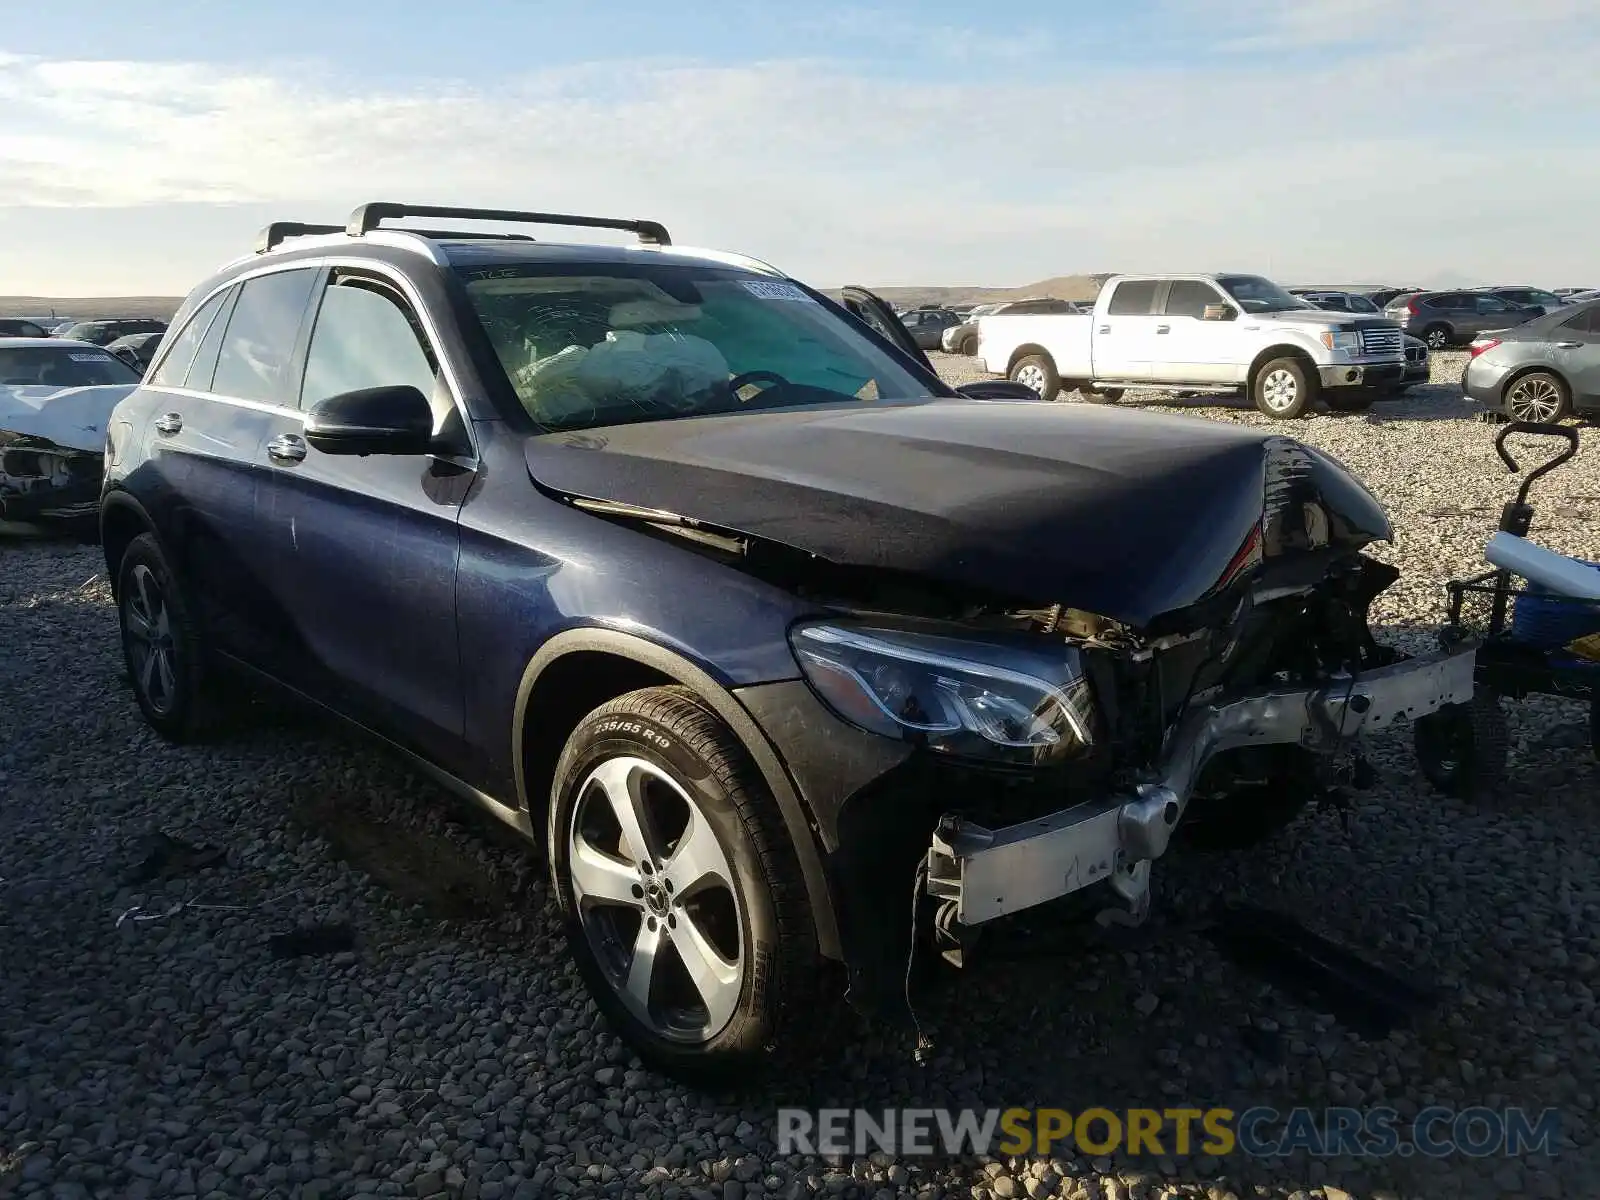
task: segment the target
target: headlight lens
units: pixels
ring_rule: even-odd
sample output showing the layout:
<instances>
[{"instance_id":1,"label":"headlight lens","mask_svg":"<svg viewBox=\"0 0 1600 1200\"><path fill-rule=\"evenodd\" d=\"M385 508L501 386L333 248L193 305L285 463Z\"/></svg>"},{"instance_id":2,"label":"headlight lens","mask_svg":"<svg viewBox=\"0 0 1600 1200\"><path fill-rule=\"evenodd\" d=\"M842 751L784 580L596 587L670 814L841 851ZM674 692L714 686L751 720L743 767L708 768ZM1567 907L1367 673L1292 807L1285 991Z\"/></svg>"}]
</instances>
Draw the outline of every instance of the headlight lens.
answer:
<instances>
[{"instance_id":1,"label":"headlight lens","mask_svg":"<svg viewBox=\"0 0 1600 1200\"><path fill-rule=\"evenodd\" d=\"M819 623L797 626L792 635L793 648L805 676L829 707L845 720L873 733L918 743L945 754L1026 762L1079 756L1093 744L1093 704L1078 650L1064 644L1044 652L1006 643L990 643L913 631Z\"/></svg>"},{"instance_id":2,"label":"headlight lens","mask_svg":"<svg viewBox=\"0 0 1600 1200\"><path fill-rule=\"evenodd\" d=\"M1321 339L1326 347L1334 351L1350 353L1358 353L1361 348L1360 334L1356 331L1330 331L1322 332Z\"/></svg>"}]
</instances>

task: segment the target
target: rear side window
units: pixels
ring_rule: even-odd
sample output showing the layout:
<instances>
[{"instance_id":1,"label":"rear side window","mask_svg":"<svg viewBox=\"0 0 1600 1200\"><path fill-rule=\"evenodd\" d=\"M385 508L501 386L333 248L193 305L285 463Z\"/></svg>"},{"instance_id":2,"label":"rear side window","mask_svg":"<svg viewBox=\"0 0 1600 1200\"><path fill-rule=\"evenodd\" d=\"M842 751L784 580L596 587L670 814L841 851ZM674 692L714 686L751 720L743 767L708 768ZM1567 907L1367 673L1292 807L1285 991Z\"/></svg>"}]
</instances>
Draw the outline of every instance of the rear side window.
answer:
<instances>
[{"instance_id":1,"label":"rear side window","mask_svg":"<svg viewBox=\"0 0 1600 1200\"><path fill-rule=\"evenodd\" d=\"M1165 308L1166 315L1191 317L1199 319L1208 305L1223 303L1223 298L1216 290L1203 282L1192 280L1177 280L1171 284Z\"/></svg>"},{"instance_id":2,"label":"rear side window","mask_svg":"<svg viewBox=\"0 0 1600 1200\"><path fill-rule=\"evenodd\" d=\"M1600 304L1578 313L1561 323L1560 328L1582 333L1600 334Z\"/></svg>"},{"instance_id":3,"label":"rear side window","mask_svg":"<svg viewBox=\"0 0 1600 1200\"><path fill-rule=\"evenodd\" d=\"M1109 315L1147 315L1151 313L1157 287L1157 281L1130 281L1119 283L1113 293L1107 310Z\"/></svg>"},{"instance_id":4,"label":"rear side window","mask_svg":"<svg viewBox=\"0 0 1600 1200\"><path fill-rule=\"evenodd\" d=\"M223 290L209 299L193 314L174 340L151 379L153 386L178 387L183 386L200 344L228 293Z\"/></svg>"},{"instance_id":5,"label":"rear side window","mask_svg":"<svg viewBox=\"0 0 1600 1200\"><path fill-rule=\"evenodd\" d=\"M318 271L304 267L248 279L241 288L220 347L210 391L237 398L272 403L286 403L287 382L297 337Z\"/></svg>"},{"instance_id":6,"label":"rear side window","mask_svg":"<svg viewBox=\"0 0 1600 1200\"><path fill-rule=\"evenodd\" d=\"M344 279L326 289L309 346L299 404L307 409L336 394L372 387L410 385L432 400L438 369L408 308L386 285L362 279Z\"/></svg>"}]
</instances>

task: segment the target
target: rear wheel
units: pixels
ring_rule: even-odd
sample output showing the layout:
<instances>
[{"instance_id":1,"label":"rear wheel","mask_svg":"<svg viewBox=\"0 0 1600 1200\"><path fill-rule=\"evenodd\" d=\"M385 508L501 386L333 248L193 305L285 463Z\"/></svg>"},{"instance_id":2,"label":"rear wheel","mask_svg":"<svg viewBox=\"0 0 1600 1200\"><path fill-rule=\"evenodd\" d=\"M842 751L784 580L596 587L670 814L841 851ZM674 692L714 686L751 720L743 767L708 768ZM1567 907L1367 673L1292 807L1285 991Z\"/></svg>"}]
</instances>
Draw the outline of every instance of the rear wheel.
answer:
<instances>
[{"instance_id":1,"label":"rear wheel","mask_svg":"<svg viewBox=\"0 0 1600 1200\"><path fill-rule=\"evenodd\" d=\"M139 709L147 722L164 737L175 742L198 741L215 732L220 705L213 686L213 673L202 632L178 581L153 534L144 533L130 541L118 566L118 615L125 661Z\"/></svg>"},{"instance_id":2,"label":"rear wheel","mask_svg":"<svg viewBox=\"0 0 1600 1200\"><path fill-rule=\"evenodd\" d=\"M1453 340L1450 328L1444 325L1433 325L1423 331L1422 338L1431 351L1440 351L1449 348Z\"/></svg>"},{"instance_id":3,"label":"rear wheel","mask_svg":"<svg viewBox=\"0 0 1600 1200\"><path fill-rule=\"evenodd\" d=\"M1425 777L1443 793L1465 799L1480 799L1494 796L1504 782L1509 752L1509 729L1498 695L1478 690L1469 702L1448 705L1414 722L1414 749Z\"/></svg>"},{"instance_id":4,"label":"rear wheel","mask_svg":"<svg viewBox=\"0 0 1600 1200\"><path fill-rule=\"evenodd\" d=\"M963 355L971 356L976 354L978 342L977 334L967 334L960 342L957 348L957 352Z\"/></svg>"},{"instance_id":5,"label":"rear wheel","mask_svg":"<svg viewBox=\"0 0 1600 1200\"><path fill-rule=\"evenodd\" d=\"M1055 364L1047 354L1029 354L1019 359L1012 366L1007 378L1033 389L1043 400L1053 401L1058 398L1061 388L1061 382Z\"/></svg>"},{"instance_id":6,"label":"rear wheel","mask_svg":"<svg viewBox=\"0 0 1600 1200\"><path fill-rule=\"evenodd\" d=\"M630 692L594 710L573 732L556 768L547 832L551 874L571 953L598 1007L647 1064L681 1078L716 1082L750 1074L795 1045L816 1015L815 982L820 968L812 921L797 859L774 801L735 735L689 691L676 686Z\"/></svg>"},{"instance_id":7,"label":"rear wheel","mask_svg":"<svg viewBox=\"0 0 1600 1200\"><path fill-rule=\"evenodd\" d=\"M1272 418L1286 420L1300 418L1309 408L1317 397L1318 382L1304 362L1296 358L1284 357L1267 362L1257 373L1252 389L1252 397L1257 410Z\"/></svg>"},{"instance_id":8,"label":"rear wheel","mask_svg":"<svg viewBox=\"0 0 1600 1200\"><path fill-rule=\"evenodd\" d=\"M1506 412L1516 421L1547 423L1557 420L1568 410L1569 394L1563 381L1552 373L1544 371L1534 371L1515 380L1505 393Z\"/></svg>"}]
</instances>

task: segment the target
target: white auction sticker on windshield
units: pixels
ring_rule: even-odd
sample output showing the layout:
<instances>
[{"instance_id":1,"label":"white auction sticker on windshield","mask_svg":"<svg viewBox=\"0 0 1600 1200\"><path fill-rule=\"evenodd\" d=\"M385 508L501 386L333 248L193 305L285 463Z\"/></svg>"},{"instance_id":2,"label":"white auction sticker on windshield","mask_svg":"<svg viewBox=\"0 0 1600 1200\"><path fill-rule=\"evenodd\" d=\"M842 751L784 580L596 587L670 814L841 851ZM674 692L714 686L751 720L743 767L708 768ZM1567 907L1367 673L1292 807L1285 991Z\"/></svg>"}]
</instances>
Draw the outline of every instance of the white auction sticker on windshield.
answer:
<instances>
[{"instance_id":1,"label":"white auction sticker on windshield","mask_svg":"<svg viewBox=\"0 0 1600 1200\"><path fill-rule=\"evenodd\" d=\"M790 301L814 302L802 289L792 283L765 281L742 281L745 288L754 295L762 299Z\"/></svg>"},{"instance_id":2,"label":"white auction sticker on windshield","mask_svg":"<svg viewBox=\"0 0 1600 1200\"><path fill-rule=\"evenodd\" d=\"M99 362L106 361L109 356L104 354L87 353L79 352L73 352L68 355L72 361L83 362Z\"/></svg>"}]
</instances>

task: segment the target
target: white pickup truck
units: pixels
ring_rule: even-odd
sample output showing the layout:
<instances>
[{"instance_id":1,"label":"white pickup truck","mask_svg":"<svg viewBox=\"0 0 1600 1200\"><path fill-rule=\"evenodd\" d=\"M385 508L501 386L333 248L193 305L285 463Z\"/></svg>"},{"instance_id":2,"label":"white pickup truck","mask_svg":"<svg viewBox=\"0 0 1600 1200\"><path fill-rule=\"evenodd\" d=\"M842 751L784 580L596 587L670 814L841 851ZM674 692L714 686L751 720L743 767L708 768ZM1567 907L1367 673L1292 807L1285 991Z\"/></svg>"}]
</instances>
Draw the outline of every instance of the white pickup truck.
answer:
<instances>
[{"instance_id":1,"label":"white pickup truck","mask_svg":"<svg viewBox=\"0 0 1600 1200\"><path fill-rule=\"evenodd\" d=\"M1246 394L1266 416L1283 419L1299 418L1320 396L1336 411L1359 411L1400 383L1405 367L1402 330L1395 320L1319 311L1259 275L1118 275L1105 281L1090 315L986 315L978 321L977 367L1025 384L1051 400L1065 388L1114 402L1129 388Z\"/></svg>"}]
</instances>

